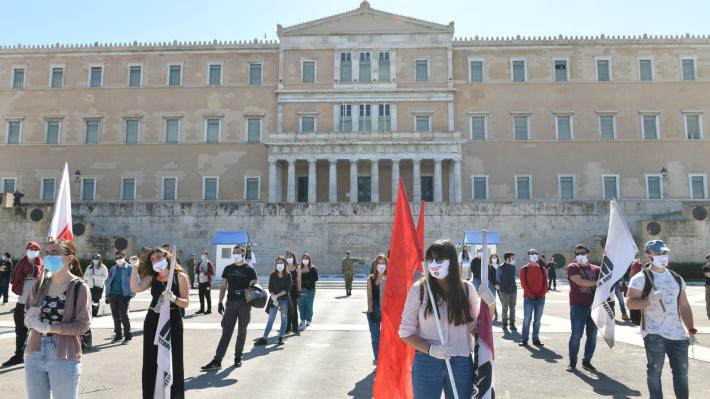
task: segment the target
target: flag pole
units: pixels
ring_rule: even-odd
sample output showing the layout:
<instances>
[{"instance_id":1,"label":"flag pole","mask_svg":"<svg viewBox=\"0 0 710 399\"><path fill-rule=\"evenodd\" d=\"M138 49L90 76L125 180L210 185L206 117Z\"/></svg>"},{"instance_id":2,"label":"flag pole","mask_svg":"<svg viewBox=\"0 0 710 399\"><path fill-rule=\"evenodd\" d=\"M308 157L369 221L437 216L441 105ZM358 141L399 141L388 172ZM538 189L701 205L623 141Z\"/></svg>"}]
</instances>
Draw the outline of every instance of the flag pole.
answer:
<instances>
[{"instance_id":1,"label":"flag pole","mask_svg":"<svg viewBox=\"0 0 710 399\"><path fill-rule=\"evenodd\" d=\"M432 306L436 321L437 330L441 344L444 345L446 344L441 323L439 311L434 298L433 293L429 284L429 276L430 278L427 262L423 260L422 265L424 270L425 276L425 283ZM452 369L449 358L445 358L445 362L449 378L454 396L454 399L459 399L457 390L454 378Z\"/></svg>"}]
</instances>

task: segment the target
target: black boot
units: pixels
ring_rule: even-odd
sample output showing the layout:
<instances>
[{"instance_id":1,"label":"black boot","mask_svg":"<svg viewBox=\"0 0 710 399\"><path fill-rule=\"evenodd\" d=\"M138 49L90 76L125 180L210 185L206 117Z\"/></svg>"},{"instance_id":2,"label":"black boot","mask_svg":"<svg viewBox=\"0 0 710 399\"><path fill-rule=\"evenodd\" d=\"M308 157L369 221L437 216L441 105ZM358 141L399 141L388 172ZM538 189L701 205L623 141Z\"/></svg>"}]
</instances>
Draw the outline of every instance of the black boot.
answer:
<instances>
[{"instance_id":1,"label":"black boot","mask_svg":"<svg viewBox=\"0 0 710 399\"><path fill-rule=\"evenodd\" d=\"M237 354L236 356L235 354L234 367L237 368L242 367L241 354Z\"/></svg>"}]
</instances>

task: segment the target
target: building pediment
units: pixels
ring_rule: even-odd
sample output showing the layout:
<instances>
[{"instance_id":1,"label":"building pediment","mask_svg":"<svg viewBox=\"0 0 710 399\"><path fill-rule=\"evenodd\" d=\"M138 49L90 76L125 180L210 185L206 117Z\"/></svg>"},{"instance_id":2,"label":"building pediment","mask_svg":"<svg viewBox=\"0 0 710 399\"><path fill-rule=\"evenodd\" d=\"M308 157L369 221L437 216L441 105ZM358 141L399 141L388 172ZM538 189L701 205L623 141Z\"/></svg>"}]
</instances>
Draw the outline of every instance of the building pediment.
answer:
<instances>
[{"instance_id":1,"label":"building pediment","mask_svg":"<svg viewBox=\"0 0 710 399\"><path fill-rule=\"evenodd\" d=\"M286 36L355 34L403 34L448 33L453 35L455 23L451 22L447 25L426 21L373 9L367 1L363 1L359 8L344 13L323 18L287 27L278 25L277 32L279 37Z\"/></svg>"}]
</instances>

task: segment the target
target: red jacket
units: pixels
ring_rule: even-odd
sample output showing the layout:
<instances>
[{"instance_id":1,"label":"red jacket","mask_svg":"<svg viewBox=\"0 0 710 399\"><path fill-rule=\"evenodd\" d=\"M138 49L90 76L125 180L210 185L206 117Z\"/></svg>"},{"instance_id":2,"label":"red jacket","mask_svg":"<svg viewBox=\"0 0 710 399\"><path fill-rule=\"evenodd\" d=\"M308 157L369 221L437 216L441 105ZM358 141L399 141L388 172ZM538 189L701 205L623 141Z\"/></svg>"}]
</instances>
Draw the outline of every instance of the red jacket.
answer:
<instances>
[{"instance_id":1,"label":"red jacket","mask_svg":"<svg viewBox=\"0 0 710 399\"><path fill-rule=\"evenodd\" d=\"M208 260L207 263L208 269L207 267L207 272L208 284L212 284L213 280L213 276L215 276L216 272L216 270L212 262ZM199 284L199 268L201 264L201 260L200 262L196 262L195 267L195 272Z\"/></svg>"},{"instance_id":2,"label":"red jacket","mask_svg":"<svg viewBox=\"0 0 710 399\"><path fill-rule=\"evenodd\" d=\"M19 296L22 295L23 284L25 279L31 277L36 279L39 277L42 267L42 259L38 256L31 264L26 255L18 261L13 270L11 281L12 283L12 292Z\"/></svg>"},{"instance_id":3,"label":"red jacket","mask_svg":"<svg viewBox=\"0 0 710 399\"><path fill-rule=\"evenodd\" d=\"M529 263L520 269L520 279L521 285L524 291L524 298L533 299L546 297L548 278L546 269L535 263Z\"/></svg>"}]
</instances>

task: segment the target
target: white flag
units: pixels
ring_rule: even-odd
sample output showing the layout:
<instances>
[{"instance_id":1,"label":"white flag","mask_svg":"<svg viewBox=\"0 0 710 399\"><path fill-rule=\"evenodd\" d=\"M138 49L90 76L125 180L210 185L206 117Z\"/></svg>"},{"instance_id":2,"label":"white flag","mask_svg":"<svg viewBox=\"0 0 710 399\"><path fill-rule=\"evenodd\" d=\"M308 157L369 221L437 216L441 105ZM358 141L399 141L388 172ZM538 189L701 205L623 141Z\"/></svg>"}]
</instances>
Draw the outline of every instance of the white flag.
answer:
<instances>
[{"instance_id":1,"label":"white flag","mask_svg":"<svg viewBox=\"0 0 710 399\"><path fill-rule=\"evenodd\" d=\"M52 219L49 228L48 237L56 240L63 239L69 241L73 241L73 228L71 210L71 202L70 185L68 169L68 164L65 163L63 172L60 180L59 191L55 202Z\"/></svg>"},{"instance_id":2,"label":"white flag","mask_svg":"<svg viewBox=\"0 0 710 399\"><path fill-rule=\"evenodd\" d=\"M610 218L600 276L598 281L591 313L592 318L609 347L614 347L614 315L608 301L615 283L619 281L625 274L638 251L637 247L616 201L612 200L610 204Z\"/></svg>"},{"instance_id":3,"label":"white flag","mask_svg":"<svg viewBox=\"0 0 710 399\"><path fill-rule=\"evenodd\" d=\"M171 331L170 318L170 301L159 300L156 306L160 306L160 313L154 341L158 348L157 359L157 370L153 398L156 399L169 399L171 394L171 389L173 376L172 357ZM168 282L166 286L166 291L172 289L176 260L176 246L171 247L172 259L169 274Z\"/></svg>"},{"instance_id":4,"label":"white flag","mask_svg":"<svg viewBox=\"0 0 710 399\"><path fill-rule=\"evenodd\" d=\"M474 379L475 391L475 398L482 399L491 399L495 398L495 382L494 343L492 333L492 323L489 305L495 302L495 296L488 288L488 232L482 229L482 251L481 274L481 283L480 288L481 296L480 311L478 321L478 338L474 348L477 371Z\"/></svg>"}]
</instances>

